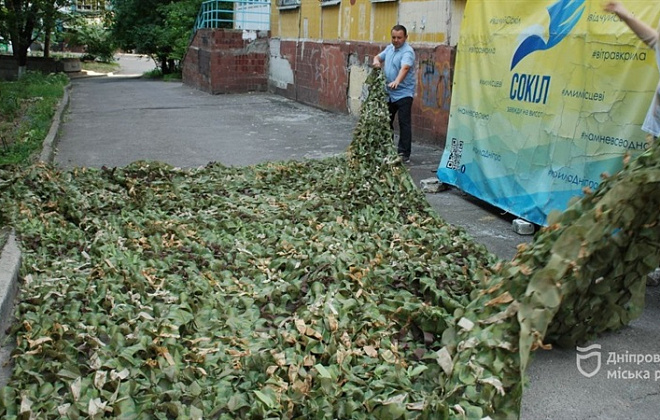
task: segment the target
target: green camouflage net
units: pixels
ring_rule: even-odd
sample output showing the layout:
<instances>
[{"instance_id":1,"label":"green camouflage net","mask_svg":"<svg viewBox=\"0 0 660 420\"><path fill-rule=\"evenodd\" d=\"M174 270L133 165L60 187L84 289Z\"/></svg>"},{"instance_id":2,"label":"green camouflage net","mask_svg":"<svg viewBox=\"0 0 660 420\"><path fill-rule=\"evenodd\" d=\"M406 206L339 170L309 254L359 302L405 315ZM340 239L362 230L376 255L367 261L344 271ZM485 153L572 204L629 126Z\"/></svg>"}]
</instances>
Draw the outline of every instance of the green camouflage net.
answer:
<instances>
[{"instance_id":1,"label":"green camouflage net","mask_svg":"<svg viewBox=\"0 0 660 420\"><path fill-rule=\"evenodd\" d=\"M21 291L11 335L16 342L13 374L0 396L2 418L243 419L378 419L511 418L519 415L524 372L531 352L545 341L571 345L626 324L642 310L646 273L658 264L656 216L646 221L644 209L657 206L653 192L660 175L655 147L556 218L510 262L501 262L459 229L440 220L401 164L393 146L382 73L374 70L367 81L368 94L347 155L318 161L276 162L238 169L211 163L203 168L182 170L158 162L136 162L123 168L61 170L45 164L0 173L0 220L15 227L23 253Z\"/></svg>"}]
</instances>

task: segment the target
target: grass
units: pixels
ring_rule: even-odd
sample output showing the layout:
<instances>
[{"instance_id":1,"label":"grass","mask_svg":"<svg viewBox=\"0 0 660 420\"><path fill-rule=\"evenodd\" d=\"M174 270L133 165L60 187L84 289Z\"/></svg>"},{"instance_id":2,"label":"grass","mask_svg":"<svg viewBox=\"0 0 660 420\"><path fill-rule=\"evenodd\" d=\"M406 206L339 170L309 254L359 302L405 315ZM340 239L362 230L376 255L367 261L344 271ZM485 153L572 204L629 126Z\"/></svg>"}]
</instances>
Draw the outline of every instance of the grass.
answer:
<instances>
[{"instance_id":1,"label":"grass","mask_svg":"<svg viewBox=\"0 0 660 420\"><path fill-rule=\"evenodd\" d=\"M179 81L182 79L182 75L181 71L177 71L169 74L163 74L161 68L156 68L156 69L146 72L143 75L144 78L151 79L161 79L164 81Z\"/></svg>"},{"instance_id":2,"label":"grass","mask_svg":"<svg viewBox=\"0 0 660 420\"><path fill-rule=\"evenodd\" d=\"M119 70L120 64L116 62L112 62L108 63L109 62L87 61L82 61L82 70L93 71L97 73L110 73Z\"/></svg>"},{"instance_id":3,"label":"grass","mask_svg":"<svg viewBox=\"0 0 660 420\"><path fill-rule=\"evenodd\" d=\"M17 81L0 81L0 166L27 164L32 160L34 155L41 150L42 144L49 130L56 107L64 92L64 88L68 82L68 77L63 74L54 74L46 75L36 72L29 72Z\"/></svg>"}]
</instances>

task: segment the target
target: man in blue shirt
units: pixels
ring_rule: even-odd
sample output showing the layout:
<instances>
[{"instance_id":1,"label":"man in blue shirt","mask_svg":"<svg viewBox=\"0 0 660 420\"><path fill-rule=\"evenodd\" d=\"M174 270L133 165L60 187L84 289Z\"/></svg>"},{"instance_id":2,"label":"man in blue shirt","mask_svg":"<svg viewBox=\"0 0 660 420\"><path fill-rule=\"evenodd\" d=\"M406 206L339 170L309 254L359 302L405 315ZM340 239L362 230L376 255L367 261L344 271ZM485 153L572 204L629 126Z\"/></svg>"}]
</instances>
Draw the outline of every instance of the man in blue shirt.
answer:
<instances>
[{"instance_id":1,"label":"man in blue shirt","mask_svg":"<svg viewBox=\"0 0 660 420\"><path fill-rule=\"evenodd\" d=\"M383 67L387 86L386 86L389 97L390 126L393 130L394 119L398 112L399 126L399 132L398 152L405 164L410 161L412 134L412 126L411 109L416 86L416 80L414 63L415 59L415 53L413 49L407 42L407 29L402 25L395 25L391 31L391 44L373 58L373 66L377 68Z\"/></svg>"}]
</instances>

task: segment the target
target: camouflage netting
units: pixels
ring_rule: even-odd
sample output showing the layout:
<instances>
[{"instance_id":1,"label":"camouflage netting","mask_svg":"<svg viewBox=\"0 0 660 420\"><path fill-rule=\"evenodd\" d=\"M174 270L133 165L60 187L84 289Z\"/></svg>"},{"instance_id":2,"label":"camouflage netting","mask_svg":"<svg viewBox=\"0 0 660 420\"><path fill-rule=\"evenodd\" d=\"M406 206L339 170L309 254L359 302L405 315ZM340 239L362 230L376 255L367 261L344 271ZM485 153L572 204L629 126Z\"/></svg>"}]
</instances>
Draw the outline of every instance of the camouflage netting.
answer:
<instances>
[{"instance_id":1,"label":"camouflage netting","mask_svg":"<svg viewBox=\"0 0 660 420\"><path fill-rule=\"evenodd\" d=\"M468 237L463 230L444 223L430 207L395 154L381 71L373 71L368 80L369 91L347 156L307 162L276 162L245 168L230 168L215 164L187 171L156 162L137 162L126 167L61 171L47 164L0 172L0 218L15 228L23 250L22 283L12 335L16 342L14 373L0 395L0 414L5 418L63 418L378 419L511 418L519 415L524 374L532 351L550 342L570 346L626 324L642 311L646 274L659 263L657 217L658 199L658 149L653 148L554 219L510 262L502 262Z\"/></svg>"}]
</instances>

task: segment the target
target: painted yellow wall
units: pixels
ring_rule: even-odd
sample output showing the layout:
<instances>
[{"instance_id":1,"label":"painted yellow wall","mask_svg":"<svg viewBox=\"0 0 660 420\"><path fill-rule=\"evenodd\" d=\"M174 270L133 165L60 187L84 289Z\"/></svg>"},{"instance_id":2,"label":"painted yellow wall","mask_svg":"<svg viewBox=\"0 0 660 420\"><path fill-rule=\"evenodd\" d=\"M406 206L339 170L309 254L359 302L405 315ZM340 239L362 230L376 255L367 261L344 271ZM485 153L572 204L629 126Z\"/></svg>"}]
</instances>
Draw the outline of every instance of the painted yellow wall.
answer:
<instances>
[{"instance_id":1,"label":"painted yellow wall","mask_svg":"<svg viewBox=\"0 0 660 420\"><path fill-rule=\"evenodd\" d=\"M334 5L332 6L328 6L322 7L321 22L321 38L330 40L339 39L339 17L340 5Z\"/></svg>"},{"instance_id":2,"label":"painted yellow wall","mask_svg":"<svg viewBox=\"0 0 660 420\"><path fill-rule=\"evenodd\" d=\"M339 39L347 41L351 40L360 41L369 41L371 28L370 24L372 16L371 11L371 4L370 0L345 0L341 3L339 27Z\"/></svg>"},{"instance_id":3,"label":"painted yellow wall","mask_svg":"<svg viewBox=\"0 0 660 420\"><path fill-rule=\"evenodd\" d=\"M279 10L275 1L273 6L274 10L271 15L271 36L283 38L299 38L301 33L299 29L299 20L300 16L299 9L285 10Z\"/></svg>"},{"instance_id":4,"label":"painted yellow wall","mask_svg":"<svg viewBox=\"0 0 660 420\"><path fill-rule=\"evenodd\" d=\"M271 26L272 37L289 38L377 42L390 43L390 31L392 26L398 23L407 26L410 42L419 43L434 43L438 44L452 42L456 34L456 29L465 0L406 0L379 2L368 0L342 0L340 4L321 6L320 0L301 0L300 7L290 10L279 10L276 0L272 5Z\"/></svg>"},{"instance_id":5,"label":"painted yellow wall","mask_svg":"<svg viewBox=\"0 0 660 420\"><path fill-rule=\"evenodd\" d=\"M372 16L373 22L372 37L369 41L389 43L391 40L391 27L398 23L398 18L399 2L385 2L383 3L372 3Z\"/></svg>"},{"instance_id":6,"label":"painted yellow wall","mask_svg":"<svg viewBox=\"0 0 660 420\"><path fill-rule=\"evenodd\" d=\"M321 9L319 0L301 0L301 25L302 29L301 33L301 37L305 39L321 39Z\"/></svg>"}]
</instances>

